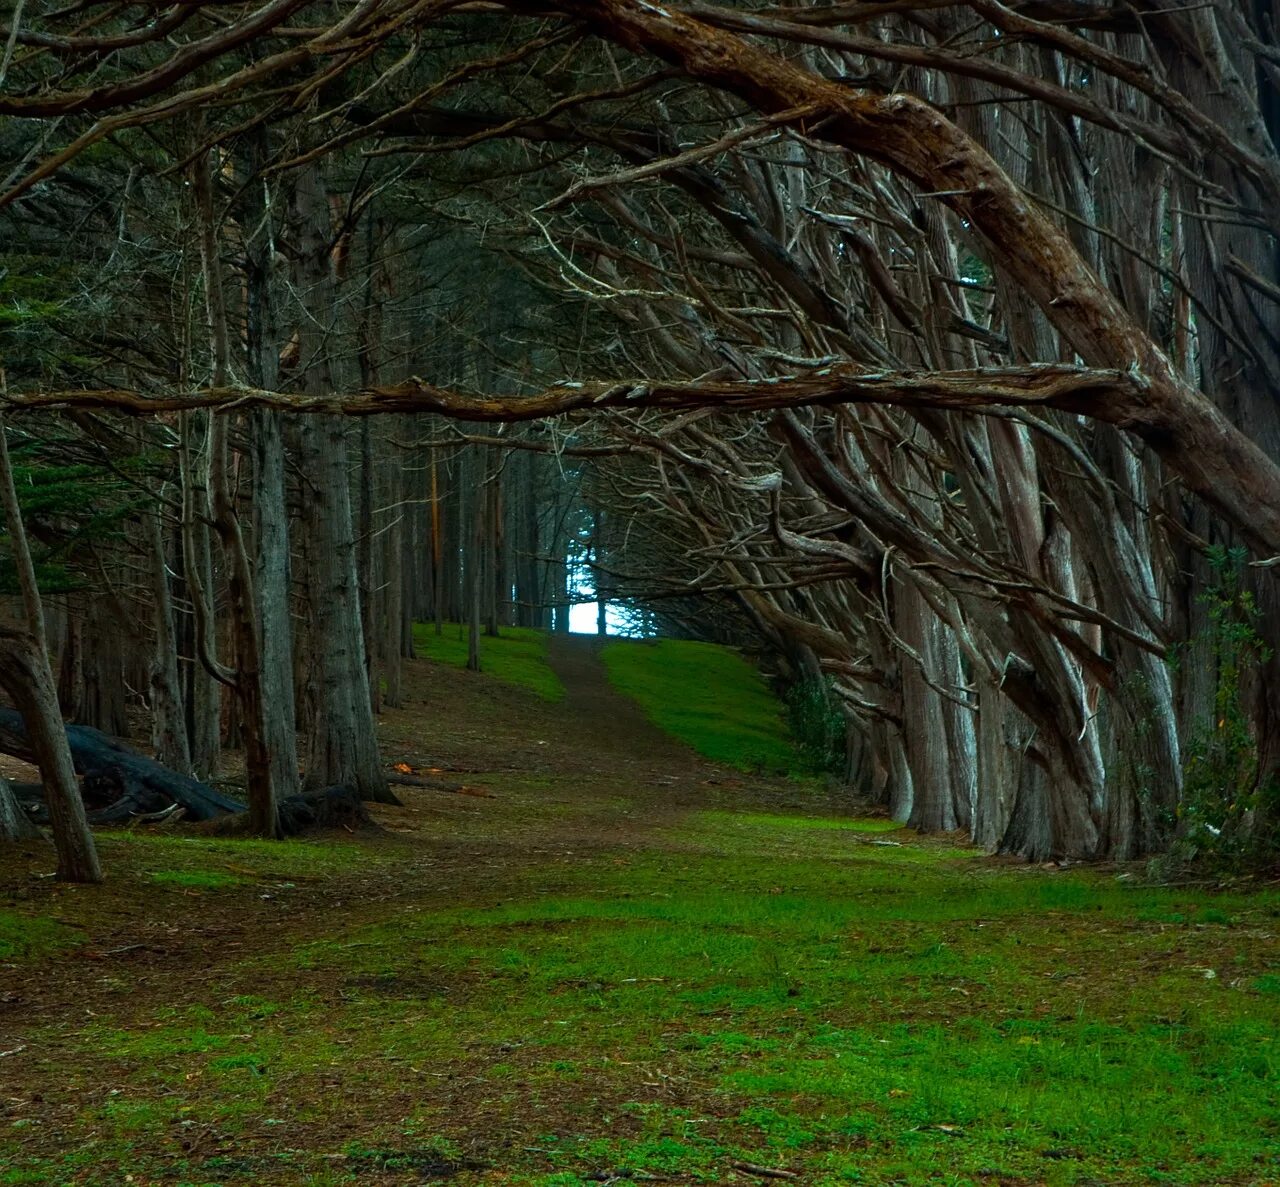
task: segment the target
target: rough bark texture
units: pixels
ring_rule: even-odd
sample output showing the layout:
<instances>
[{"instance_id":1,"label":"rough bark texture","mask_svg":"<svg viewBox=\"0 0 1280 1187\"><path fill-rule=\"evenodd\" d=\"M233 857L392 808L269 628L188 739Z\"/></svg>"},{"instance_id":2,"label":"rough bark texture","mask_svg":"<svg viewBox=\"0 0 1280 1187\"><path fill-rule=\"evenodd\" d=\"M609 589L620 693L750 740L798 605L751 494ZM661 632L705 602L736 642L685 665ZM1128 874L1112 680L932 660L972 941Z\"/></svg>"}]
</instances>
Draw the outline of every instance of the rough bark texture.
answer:
<instances>
[{"instance_id":1,"label":"rough bark texture","mask_svg":"<svg viewBox=\"0 0 1280 1187\"><path fill-rule=\"evenodd\" d=\"M56 685L50 662L42 602L15 487L4 419L0 416L0 495L26 621L26 632L7 629L0 635L0 685L18 707L31 741L33 759L40 770L58 861L58 877L68 881L94 883L102 881L101 867L76 783L60 715ZM0 372L0 395L3 391L3 372Z\"/></svg>"},{"instance_id":2,"label":"rough bark texture","mask_svg":"<svg viewBox=\"0 0 1280 1187\"><path fill-rule=\"evenodd\" d=\"M363 634L344 419L336 416L309 417L301 433L303 468L309 483L303 518L310 566L308 596L315 677L315 715L308 733L306 780L309 788L339 785L353 786L365 800L396 803L382 772L372 711ZM308 392L324 391L329 386L327 356L330 346L325 329L333 317L328 209L314 169L300 175L295 192L300 246L296 276L307 313L300 329L301 355Z\"/></svg>"},{"instance_id":3,"label":"rough bark texture","mask_svg":"<svg viewBox=\"0 0 1280 1187\"><path fill-rule=\"evenodd\" d=\"M1142 377L1133 398L1120 407L1103 401L1103 418L1136 432L1196 492L1261 547L1280 553L1280 466L1186 382L1165 355L1085 263L1067 235L1021 192L989 154L938 111L913 95L862 92L828 80L704 22L636 0L569 0L558 5L608 39L677 64L691 76L740 96L766 115L784 113L787 122L816 138L854 150L885 165L940 198L981 235L997 267L1030 298L1089 365L1134 371Z\"/></svg>"},{"instance_id":4,"label":"rough bark texture","mask_svg":"<svg viewBox=\"0 0 1280 1187\"><path fill-rule=\"evenodd\" d=\"M16 797L8 780L0 777L0 842L9 842L38 839L43 839L43 835Z\"/></svg>"},{"instance_id":5,"label":"rough bark texture","mask_svg":"<svg viewBox=\"0 0 1280 1187\"><path fill-rule=\"evenodd\" d=\"M62 880L93 883L102 881L102 872L75 776L75 772L57 704L56 692L45 653L31 638L0 639L0 684L19 709L0 711L11 729L16 725L29 740L23 756L40 768L50 826L58 856L58 875Z\"/></svg>"},{"instance_id":6,"label":"rough bark texture","mask_svg":"<svg viewBox=\"0 0 1280 1187\"><path fill-rule=\"evenodd\" d=\"M176 631L162 529L158 514L148 517L151 568L151 590L154 601L155 643L151 664L150 698L152 722L152 743L159 760L177 771L191 773L192 767L178 667Z\"/></svg>"}]
</instances>

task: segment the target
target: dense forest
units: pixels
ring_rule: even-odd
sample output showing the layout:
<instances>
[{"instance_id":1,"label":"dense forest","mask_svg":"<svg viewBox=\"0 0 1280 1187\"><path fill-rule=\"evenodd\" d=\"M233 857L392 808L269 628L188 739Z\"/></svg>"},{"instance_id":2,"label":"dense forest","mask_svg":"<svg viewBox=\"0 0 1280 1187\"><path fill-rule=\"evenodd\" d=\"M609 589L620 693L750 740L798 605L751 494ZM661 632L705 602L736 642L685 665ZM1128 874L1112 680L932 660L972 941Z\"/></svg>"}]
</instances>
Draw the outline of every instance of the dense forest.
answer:
<instances>
[{"instance_id":1,"label":"dense forest","mask_svg":"<svg viewBox=\"0 0 1280 1187\"><path fill-rule=\"evenodd\" d=\"M1280 47L1270 0L0 0L0 1186L307 1187L886 1184L908 1187L1264 1186L1280 1182Z\"/></svg>"},{"instance_id":2,"label":"dense forest","mask_svg":"<svg viewBox=\"0 0 1280 1187\"><path fill-rule=\"evenodd\" d=\"M1280 264L1274 243L1280 200L1280 63L1268 4L867 3L761 8L606 0L544 5L411 0L60 6L30 0L12 7L4 34L0 286L5 378L3 476L13 617L4 633L0 677L16 710L4 744L39 763L64 876L98 876L74 774L95 771L92 810L116 819L181 801L194 816L227 751L242 752L248 829L275 837L306 793L343 787L363 802L389 798L374 717L398 701L414 621L468 621L474 650L505 625L563 626L574 600L619 605L641 626L753 649L818 729L838 733L838 777L921 830L966 830L982 847L1032 858L1128 858L1176 848L1235 860L1273 853L1280 822L1280 620L1274 564L1280 545ZM145 728L161 773L130 776L84 731L63 742L62 720L115 737Z\"/></svg>"}]
</instances>

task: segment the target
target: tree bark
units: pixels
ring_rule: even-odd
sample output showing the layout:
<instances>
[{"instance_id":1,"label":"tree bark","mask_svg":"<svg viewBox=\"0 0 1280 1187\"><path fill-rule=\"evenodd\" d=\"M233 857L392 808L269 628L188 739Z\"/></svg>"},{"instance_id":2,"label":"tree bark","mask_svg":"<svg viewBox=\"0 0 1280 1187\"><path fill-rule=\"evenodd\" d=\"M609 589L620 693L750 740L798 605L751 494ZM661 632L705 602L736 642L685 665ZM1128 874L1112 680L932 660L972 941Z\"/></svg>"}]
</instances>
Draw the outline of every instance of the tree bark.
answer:
<instances>
[{"instance_id":1,"label":"tree bark","mask_svg":"<svg viewBox=\"0 0 1280 1187\"><path fill-rule=\"evenodd\" d=\"M290 607L292 570L285 474L285 446L279 413L262 408L253 413L248 425L252 443L254 575L258 619L261 625L261 681L265 734L273 786L280 801L296 794L299 789L297 722L294 682L294 628ZM247 369L251 380L272 388L278 383L281 328L277 290L281 283L272 259L271 243L277 219L262 185L245 185L245 224L255 230L245 240ZM269 154L268 131L260 126L249 134L245 174L254 179L265 167Z\"/></svg>"},{"instance_id":2,"label":"tree bark","mask_svg":"<svg viewBox=\"0 0 1280 1187\"><path fill-rule=\"evenodd\" d=\"M151 592L154 602L155 636L150 678L151 696L152 742L158 761L182 773L191 775L192 767L177 659L177 642L174 616L160 514L158 510L148 516Z\"/></svg>"},{"instance_id":3,"label":"tree bark","mask_svg":"<svg viewBox=\"0 0 1280 1187\"><path fill-rule=\"evenodd\" d=\"M220 764L222 679L225 674L218 659L217 625L213 609L214 569L209 527L209 427L207 414L192 413L183 415L180 422L181 446L180 464L183 499L183 550L185 582L192 608L195 654L190 671L192 715L189 735L194 773L203 779L215 775ZM108 733L124 733L120 727L105 727Z\"/></svg>"},{"instance_id":4,"label":"tree bark","mask_svg":"<svg viewBox=\"0 0 1280 1187\"><path fill-rule=\"evenodd\" d=\"M306 784L310 789L341 784L353 787L363 800L396 802L382 772L372 711L362 624L344 420L335 416L309 418L301 433L302 462L308 485L303 517L310 567L311 646L315 673L315 713L308 736ZM304 309L299 330L301 363L309 393L329 388L328 352L334 349L331 335L335 314L330 254L329 213L317 171L310 166L299 174L295 188L295 209L298 232L296 287L303 297Z\"/></svg>"},{"instance_id":5,"label":"tree bark","mask_svg":"<svg viewBox=\"0 0 1280 1187\"><path fill-rule=\"evenodd\" d=\"M8 780L0 776L0 842L11 842L38 839L43 840L43 834L37 825L33 822L15 796Z\"/></svg>"},{"instance_id":6,"label":"tree bark","mask_svg":"<svg viewBox=\"0 0 1280 1187\"><path fill-rule=\"evenodd\" d=\"M250 831L255 835L275 839L282 835L268 737L267 712L262 681L262 647L253 569L231 490L228 411L213 417L210 435L210 468L213 520L227 563L229 604L236 668L231 684L237 696L244 741ZM215 383L224 383L229 372L230 350L222 281L218 234L214 219L208 156L202 152L193 164L193 186L200 223L201 252Z\"/></svg>"},{"instance_id":7,"label":"tree bark","mask_svg":"<svg viewBox=\"0 0 1280 1187\"><path fill-rule=\"evenodd\" d=\"M77 784L59 710L56 685L50 665L42 604L13 478L4 419L0 415L0 496L23 603L27 632L7 632L0 640L0 684L19 708L41 773L58 862L57 873L62 880L87 883L101 883L102 871ZM0 394L4 389L3 374L0 370Z\"/></svg>"},{"instance_id":8,"label":"tree bark","mask_svg":"<svg viewBox=\"0 0 1280 1187\"><path fill-rule=\"evenodd\" d=\"M1165 354L1083 261L1068 236L1025 196L984 149L928 104L910 94L860 91L822 77L707 22L639 0L560 0L557 7L608 39L676 64L690 76L731 93L813 137L860 153L884 165L947 204L983 238L993 262L1040 310L1089 365L1133 370L1142 376L1142 390L1125 410L1103 406L1091 412L1131 430L1160 455L1184 482L1263 550L1280 553L1280 465L1183 379Z\"/></svg>"}]
</instances>

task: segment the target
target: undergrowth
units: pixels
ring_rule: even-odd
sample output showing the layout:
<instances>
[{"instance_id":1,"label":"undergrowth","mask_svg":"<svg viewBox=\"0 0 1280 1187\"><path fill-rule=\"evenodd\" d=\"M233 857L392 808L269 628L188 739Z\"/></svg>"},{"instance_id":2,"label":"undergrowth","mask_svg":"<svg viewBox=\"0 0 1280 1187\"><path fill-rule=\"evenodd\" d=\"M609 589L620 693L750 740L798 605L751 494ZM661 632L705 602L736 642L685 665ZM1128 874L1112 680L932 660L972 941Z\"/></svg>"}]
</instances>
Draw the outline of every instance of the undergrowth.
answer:
<instances>
[{"instance_id":1,"label":"undergrowth","mask_svg":"<svg viewBox=\"0 0 1280 1187\"><path fill-rule=\"evenodd\" d=\"M785 699L788 725L802 755L811 769L817 773L840 773L845 765L845 741L846 723L829 680L805 679L788 688Z\"/></svg>"},{"instance_id":2,"label":"undergrowth","mask_svg":"<svg viewBox=\"0 0 1280 1187\"><path fill-rule=\"evenodd\" d=\"M1257 741L1244 698L1244 685L1272 655L1258 629L1260 613L1253 596L1243 583L1244 549L1210 548L1208 558L1215 581L1201 597L1209 623L1198 642L1206 645L1215 678L1213 702L1208 720L1193 732L1186 745L1183 794L1178 809L1177 827L1168 865L1196 864L1211 869L1233 871L1269 865L1280 859L1280 787L1274 778L1259 770Z\"/></svg>"}]
</instances>

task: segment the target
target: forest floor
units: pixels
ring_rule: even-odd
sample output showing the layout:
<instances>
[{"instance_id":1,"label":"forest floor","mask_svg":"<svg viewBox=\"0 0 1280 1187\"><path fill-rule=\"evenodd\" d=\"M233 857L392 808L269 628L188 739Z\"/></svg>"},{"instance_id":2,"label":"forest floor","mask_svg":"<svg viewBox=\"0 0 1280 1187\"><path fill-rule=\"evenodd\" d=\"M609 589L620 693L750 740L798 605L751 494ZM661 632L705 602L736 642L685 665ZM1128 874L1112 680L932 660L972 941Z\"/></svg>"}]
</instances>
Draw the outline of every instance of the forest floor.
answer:
<instances>
[{"instance_id":1,"label":"forest floor","mask_svg":"<svg viewBox=\"0 0 1280 1187\"><path fill-rule=\"evenodd\" d=\"M760 777L710 762L661 731L611 686L592 643L552 640L547 675L535 645L512 683L421 660L408 665L405 708L384 712L380 727L386 761L447 771L465 790L403 789L404 806L376 809L378 831L278 844L221 839L188 827L103 833L104 888L68 887L50 881L51 852L35 844L0 853L0 1184L287 1184L514 1183L566 1187L587 1183L1280 1184L1280 892L1152 886L1139 869L1047 870L989 859L951 839L923 839L852 811L813 780Z\"/></svg>"}]
</instances>

